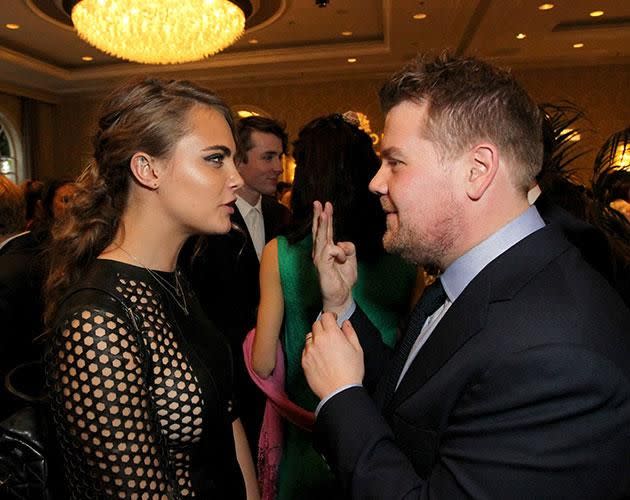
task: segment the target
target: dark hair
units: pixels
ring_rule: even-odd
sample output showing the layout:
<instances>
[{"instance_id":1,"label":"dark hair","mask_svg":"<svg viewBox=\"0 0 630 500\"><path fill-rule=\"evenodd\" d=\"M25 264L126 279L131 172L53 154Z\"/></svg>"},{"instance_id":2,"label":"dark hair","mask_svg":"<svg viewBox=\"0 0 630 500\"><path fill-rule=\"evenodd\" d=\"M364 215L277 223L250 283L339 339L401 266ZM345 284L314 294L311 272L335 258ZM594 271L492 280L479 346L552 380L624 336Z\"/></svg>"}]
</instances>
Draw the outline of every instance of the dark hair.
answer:
<instances>
[{"instance_id":1,"label":"dark hair","mask_svg":"<svg viewBox=\"0 0 630 500\"><path fill-rule=\"evenodd\" d=\"M371 138L356 126L347 122L339 113L314 119L299 132L298 138L293 144L293 153L296 163L291 202L292 216L290 228L287 238L290 243L295 243L310 234L314 201L331 202L334 207L334 238L339 241L353 241L356 245L358 257L365 259L377 256L383 252L382 239L385 227L385 217L377 197L369 192L368 185L378 170L380 162L373 149Z\"/></svg>"},{"instance_id":2,"label":"dark hair","mask_svg":"<svg viewBox=\"0 0 630 500\"><path fill-rule=\"evenodd\" d=\"M45 183L42 196L42 204L45 218L51 222L54 218L54 214L53 207L55 195L60 188L69 184L74 184L74 180L66 178L60 179L53 179Z\"/></svg>"},{"instance_id":3,"label":"dark hair","mask_svg":"<svg viewBox=\"0 0 630 500\"><path fill-rule=\"evenodd\" d=\"M547 199L582 220L588 220L592 202L590 191L579 182L572 169L571 164L588 151L580 148L579 143L572 140L577 131L575 127L577 122L585 118L585 113L574 104L568 101L563 101L557 104L551 103L544 103L539 106L543 115L542 123L543 153L542 167L536 178L538 184Z\"/></svg>"},{"instance_id":4,"label":"dark hair","mask_svg":"<svg viewBox=\"0 0 630 500\"><path fill-rule=\"evenodd\" d=\"M277 193L282 194L288 190L292 189L292 184L288 182L280 181L277 183L277 187L276 189Z\"/></svg>"},{"instance_id":5,"label":"dark hair","mask_svg":"<svg viewBox=\"0 0 630 500\"><path fill-rule=\"evenodd\" d=\"M126 207L131 179L130 160L135 153L142 151L156 158L168 158L178 141L189 132L189 112L196 105L209 106L222 114L234 133L233 119L229 107L214 93L186 81L165 80L148 78L132 81L114 91L104 102L97 130L93 140L94 159L77 180L77 191L67 215L58 225L53 227L53 239L50 251L50 271L46 285L46 303L45 321L50 325L58 302L64 294L81 276L92 262L113 240L119 228L121 217Z\"/></svg>"},{"instance_id":6,"label":"dark hair","mask_svg":"<svg viewBox=\"0 0 630 500\"><path fill-rule=\"evenodd\" d=\"M427 138L439 146L443 159L458 154L478 140L491 140L503 153L508 155L514 164L512 178L515 185L525 192L531 187L542 163L542 114L536 104L518 82L507 72L475 58L458 58L445 53L437 57L421 56L413 60L399 72L392 76L380 91L381 105L385 114L402 101L411 101L428 104Z\"/></svg>"},{"instance_id":7,"label":"dark hair","mask_svg":"<svg viewBox=\"0 0 630 500\"><path fill-rule=\"evenodd\" d=\"M282 144L282 152L286 155L288 146L288 135L285 130L285 125L278 121L267 117L259 116L251 116L240 119L237 123L236 128L237 141L239 148L239 158L243 163L247 163L247 152L253 147L251 137L254 131L271 134L279 138Z\"/></svg>"}]
</instances>

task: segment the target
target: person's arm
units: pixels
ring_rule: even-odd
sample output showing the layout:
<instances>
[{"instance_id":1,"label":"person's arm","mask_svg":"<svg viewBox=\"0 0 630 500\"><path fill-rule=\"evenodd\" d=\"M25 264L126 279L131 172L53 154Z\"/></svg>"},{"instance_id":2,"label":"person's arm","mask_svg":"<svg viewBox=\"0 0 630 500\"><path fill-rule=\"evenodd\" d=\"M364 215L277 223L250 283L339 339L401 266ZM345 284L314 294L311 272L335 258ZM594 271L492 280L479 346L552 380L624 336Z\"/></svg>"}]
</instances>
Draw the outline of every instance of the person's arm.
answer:
<instances>
[{"instance_id":1,"label":"person's arm","mask_svg":"<svg viewBox=\"0 0 630 500\"><path fill-rule=\"evenodd\" d=\"M252 353L252 363L254 371L262 378L267 378L272 372L275 367L276 355L284 312L284 303L278 263L277 239L272 239L263 250L260 268L260 302Z\"/></svg>"},{"instance_id":2,"label":"person's arm","mask_svg":"<svg viewBox=\"0 0 630 500\"><path fill-rule=\"evenodd\" d=\"M153 403L147 390L149 376L140 357L143 350L133 328L125 317L116 310L108 310L91 306L78 308L59 321L61 326L51 341L51 355L48 360L47 377L51 392L51 406L64 437L61 441L66 465L74 470L75 474L84 474L93 480L104 496L113 498L123 494L128 496L149 494L153 497L166 498L169 490L169 468L166 462L167 453L152 414Z\"/></svg>"},{"instance_id":3,"label":"person's arm","mask_svg":"<svg viewBox=\"0 0 630 500\"><path fill-rule=\"evenodd\" d=\"M454 402L444 428L437 432L419 412L424 408L419 394L413 396L386 421L363 387L351 388L331 398L322 408L317 418L314 437L343 486L348 498L399 499L508 498L622 498L630 487L627 471L630 465L628 427L630 419L630 393L625 375L615 364L599 354L576 345L549 344L502 356L466 384L467 388Z\"/></svg>"},{"instance_id":4,"label":"person's arm","mask_svg":"<svg viewBox=\"0 0 630 500\"><path fill-rule=\"evenodd\" d=\"M255 469L246 435L240 419L235 419L232 424L237 460L238 461L245 484L246 490L247 500L260 500L260 494L256 477Z\"/></svg>"}]
</instances>

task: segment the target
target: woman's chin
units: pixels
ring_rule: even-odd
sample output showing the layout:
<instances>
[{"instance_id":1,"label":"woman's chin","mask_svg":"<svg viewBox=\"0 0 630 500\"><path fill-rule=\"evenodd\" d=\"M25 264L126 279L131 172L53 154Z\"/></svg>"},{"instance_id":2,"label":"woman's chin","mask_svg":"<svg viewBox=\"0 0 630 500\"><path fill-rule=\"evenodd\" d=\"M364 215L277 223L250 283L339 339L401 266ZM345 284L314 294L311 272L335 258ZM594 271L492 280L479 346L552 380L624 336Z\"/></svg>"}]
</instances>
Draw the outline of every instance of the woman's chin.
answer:
<instances>
[{"instance_id":1,"label":"woman's chin","mask_svg":"<svg viewBox=\"0 0 630 500\"><path fill-rule=\"evenodd\" d=\"M217 235L223 234L227 234L231 230L232 226L232 222L229 216L228 217L217 220L212 221L201 230L197 232L208 235L218 234Z\"/></svg>"},{"instance_id":2,"label":"woman's chin","mask_svg":"<svg viewBox=\"0 0 630 500\"><path fill-rule=\"evenodd\" d=\"M231 219L228 217L227 221L217 228L218 229L212 233L216 234L226 234L231 230L232 226Z\"/></svg>"}]
</instances>

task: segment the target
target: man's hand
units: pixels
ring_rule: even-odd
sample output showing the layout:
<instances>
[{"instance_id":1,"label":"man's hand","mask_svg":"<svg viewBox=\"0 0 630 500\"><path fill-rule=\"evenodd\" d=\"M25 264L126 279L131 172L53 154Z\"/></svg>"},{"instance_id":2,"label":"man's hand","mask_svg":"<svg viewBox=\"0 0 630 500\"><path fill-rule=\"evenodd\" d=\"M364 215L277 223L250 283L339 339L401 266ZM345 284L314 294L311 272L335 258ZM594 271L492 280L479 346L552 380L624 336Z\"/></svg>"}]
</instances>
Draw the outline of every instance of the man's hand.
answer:
<instances>
[{"instance_id":1,"label":"man's hand","mask_svg":"<svg viewBox=\"0 0 630 500\"><path fill-rule=\"evenodd\" d=\"M314 393L321 399L329 395L342 386L353 384L361 384L364 376L364 369L363 352L355 332L349 321L345 321L341 329L337 326L336 317L330 313L324 313L319 321L313 323L313 331L307 335L305 347L302 356L302 365L309 385Z\"/></svg>"},{"instance_id":2,"label":"man's hand","mask_svg":"<svg viewBox=\"0 0 630 500\"><path fill-rule=\"evenodd\" d=\"M313 249L312 253L313 261L318 271L322 298L323 310L335 313L339 315L345 311L352 303L351 291L357 279L357 264L354 244L350 242L340 242L335 244L333 238L333 207L328 201L323 208L319 201L314 201L312 232L313 236Z\"/></svg>"}]
</instances>

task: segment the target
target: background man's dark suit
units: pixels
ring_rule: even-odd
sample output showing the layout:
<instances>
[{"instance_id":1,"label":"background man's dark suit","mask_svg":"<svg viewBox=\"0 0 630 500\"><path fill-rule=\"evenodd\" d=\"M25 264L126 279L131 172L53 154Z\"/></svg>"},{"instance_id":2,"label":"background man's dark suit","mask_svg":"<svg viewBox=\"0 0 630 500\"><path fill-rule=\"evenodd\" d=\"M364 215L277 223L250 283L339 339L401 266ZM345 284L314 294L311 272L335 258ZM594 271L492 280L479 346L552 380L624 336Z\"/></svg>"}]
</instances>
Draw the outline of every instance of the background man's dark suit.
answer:
<instances>
[{"instance_id":1,"label":"background man's dark suit","mask_svg":"<svg viewBox=\"0 0 630 500\"><path fill-rule=\"evenodd\" d=\"M455 300L411 365L388 408L382 408L383 387L375 381L386 380L388 353L360 309L351 318L365 353L366 371L365 388L350 388L325 403L316 423L317 439L331 465L354 498L619 498L630 493L630 313L601 275L594 271L555 226L547 226L526 238L489 264ZM375 388L376 405L367 391Z\"/></svg>"},{"instance_id":2,"label":"background man's dark suit","mask_svg":"<svg viewBox=\"0 0 630 500\"><path fill-rule=\"evenodd\" d=\"M235 371L242 422L249 439L251 448L255 449L261 422L265 399L261 391L251 382L244 365L242 346L245 336L256 324L257 310L260 297L259 280L259 262L247 227L237 207L231 219L242 231L233 230L226 235L207 236L207 245L203 251L193 262L189 277L202 306L208 316L230 341L235 362ZM290 212L272 197L262 196L261 206L264 223L266 242L274 238L288 223ZM183 267L187 269L193 243L192 239L187 243L182 255L184 260Z\"/></svg>"}]
</instances>

